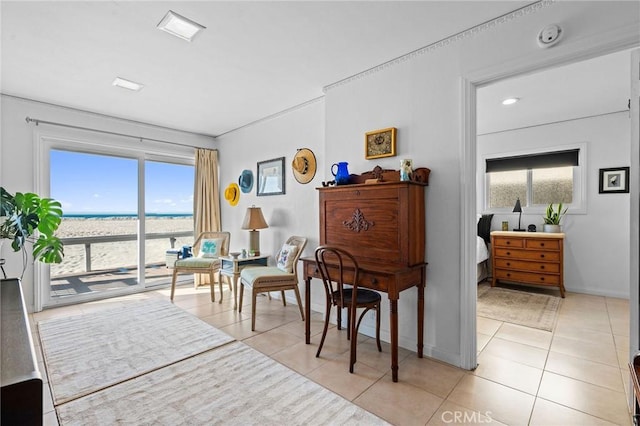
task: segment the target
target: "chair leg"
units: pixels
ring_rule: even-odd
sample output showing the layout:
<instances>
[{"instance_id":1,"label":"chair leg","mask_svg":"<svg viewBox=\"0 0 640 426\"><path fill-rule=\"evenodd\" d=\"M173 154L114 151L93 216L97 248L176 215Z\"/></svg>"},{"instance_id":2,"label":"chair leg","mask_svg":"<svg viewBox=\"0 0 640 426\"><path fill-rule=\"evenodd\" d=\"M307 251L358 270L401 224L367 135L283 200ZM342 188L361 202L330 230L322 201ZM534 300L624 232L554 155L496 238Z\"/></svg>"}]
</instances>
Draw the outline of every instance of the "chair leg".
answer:
<instances>
[{"instance_id":1,"label":"chair leg","mask_svg":"<svg viewBox=\"0 0 640 426\"><path fill-rule=\"evenodd\" d=\"M176 283L177 277L177 272L178 274L177 268L174 267L173 271L171 289L170 300L172 300L173 302L174 296Z\"/></svg>"},{"instance_id":2,"label":"chair leg","mask_svg":"<svg viewBox=\"0 0 640 426\"><path fill-rule=\"evenodd\" d=\"M214 271L210 271L209 276L210 283L211 297L211 301L215 303L215 273ZM223 296L222 293L222 287L220 284L220 299L219 303L222 303Z\"/></svg>"},{"instance_id":3,"label":"chair leg","mask_svg":"<svg viewBox=\"0 0 640 426\"><path fill-rule=\"evenodd\" d=\"M350 340L351 338L351 325L350 327L351 321L351 309L348 305L347 308L347 340Z\"/></svg>"},{"instance_id":4,"label":"chair leg","mask_svg":"<svg viewBox=\"0 0 640 426\"><path fill-rule=\"evenodd\" d=\"M301 300L301 298L297 284L294 288L294 290L297 301L301 315L302 321L306 320L305 319L303 310L303 306Z\"/></svg>"},{"instance_id":5,"label":"chair leg","mask_svg":"<svg viewBox=\"0 0 640 426\"><path fill-rule=\"evenodd\" d=\"M352 308L351 305L348 309L348 320L349 318L348 326L348 330L352 331L351 335L350 348L350 366L349 370L352 374L354 371L354 366L356 362L356 356L357 334L357 328L355 319L356 313L355 308L353 313L351 312ZM362 316L359 318L362 319ZM358 323L359 326L359 320Z\"/></svg>"},{"instance_id":6,"label":"chair leg","mask_svg":"<svg viewBox=\"0 0 640 426\"><path fill-rule=\"evenodd\" d=\"M256 299L257 293L255 288L252 288L252 324L251 331L255 331L255 327L256 309Z\"/></svg>"},{"instance_id":7,"label":"chair leg","mask_svg":"<svg viewBox=\"0 0 640 426\"><path fill-rule=\"evenodd\" d=\"M244 285L242 281L241 280L240 284L239 296L238 309L239 314L242 310L243 301Z\"/></svg>"},{"instance_id":8,"label":"chair leg","mask_svg":"<svg viewBox=\"0 0 640 426\"><path fill-rule=\"evenodd\" d=\"M329 296L327 296L327 301L326 299L327 305L326 314L325 318L323 331L321 339L316 355L316 357L319 357L325 340L328 328L329 321L331 309L332 305L330 301Z\"/></svg>"},{"instance_id":9,"label":"chair leg","mask_svg":"<svg viewBox=\"0 0 640 426\"><path fill-rule=\"evenodd\" d=\"M281 296L283 304L283 306L286 306L286 301L285 294L284 290L281 290Z\"/></svg>"},{"instance_id":10,"label":"chair leg","mask_svg":"<svg viewBox=\"0 0 640 426\"><path fill-rule=\"evenodd\" d=\"M218 280L219 285L220 295L220 299L219 303L221 304L223 301L223 282L220 276Z\"/></svg>"},{"instance_id":11,"label":"chair leg","mask_svg":"<svg viewBox=\"0 0 640 426\"><path fill-rule=\"evenodd\" d=\"M341 325L342 315L342 307L339 305L337 305L337 329L340 330L342 329Z\"/></svg>"},{"instance_id":12,"label":"chair leg","mask_svg":"<svg viewBox=\"0 0 640 426\"><path fill-rule=\"evenodd\" d=\"M380 321L381 323L380 316L381 311L380 308L380 303L377 304L376 313L376 338L378 350L380 352L382 352L380 338Z\"/></svg>"}]
</instances>

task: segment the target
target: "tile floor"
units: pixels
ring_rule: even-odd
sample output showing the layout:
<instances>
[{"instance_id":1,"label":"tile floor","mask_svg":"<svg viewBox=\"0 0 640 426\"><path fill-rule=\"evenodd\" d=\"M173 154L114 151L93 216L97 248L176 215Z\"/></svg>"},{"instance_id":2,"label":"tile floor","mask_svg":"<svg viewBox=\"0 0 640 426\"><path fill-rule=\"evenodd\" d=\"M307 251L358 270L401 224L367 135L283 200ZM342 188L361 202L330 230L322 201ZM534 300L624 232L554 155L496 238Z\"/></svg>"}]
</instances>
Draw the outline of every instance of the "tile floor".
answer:
<instances>
[{"instance_id":1,"label":"tile floor","mask_svg":"<svg viewBox=\"0 0 640 426\"><path fill-rule=\"evenodd\" d=\"M399 383L391 382L389 348L385 343L382 354L377 352L374 339L359 335L358 358L354 374L348 374L349 347L344 330L330 329L321 357L315 358L323 318L318 312L312 315L312 345L304 345L304 327L295 304L283 307L278 299L258 298L256 332L251 332L250 304L240 313L234 311L226 289L223 304L209 302L208 289L195 290L188 285L177 289L175 304L198 317L395 425L487 424L524 425L632 425L627 405L628 374L626 364L628 344L629 305L627 300L568 293L562 303L553 333L478 317L478 369L467 371L428 358L418 359L412 351L400 349ZM164 289L131 296L47 310L32 315L32 327L41 369L45 372L35 324L40 319L84 313L121 304L126 300L159 297L168 299L169 289ZM45 388L45 425L56 425L57 421L48 384Z\"/></svg>"}]
</instances>

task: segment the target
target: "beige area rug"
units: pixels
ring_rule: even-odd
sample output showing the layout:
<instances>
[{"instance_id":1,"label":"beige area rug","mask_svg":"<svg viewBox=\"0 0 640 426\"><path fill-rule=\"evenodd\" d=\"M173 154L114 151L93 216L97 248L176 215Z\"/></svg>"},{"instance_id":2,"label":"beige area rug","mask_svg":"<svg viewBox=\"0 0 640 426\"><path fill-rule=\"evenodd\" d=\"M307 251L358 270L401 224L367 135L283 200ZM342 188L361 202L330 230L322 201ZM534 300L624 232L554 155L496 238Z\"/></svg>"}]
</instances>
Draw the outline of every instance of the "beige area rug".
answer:
<instances>
[{"instance_id":1,"label":"beige area rug","mask_svg":"<svg viewBox=\"0 0 640 426\"><path fill-rule=\"evenodd\" d=\"M379 418L241 342L235 342L68 403L58 407L60 425L128 424L133 425L367 425L387 424Z\"/></svg>"},{"instance_id":2,"label":"beige area rug","mask_svg":"<svg viewBox=\"0 0 640 426\"><path fill-rule=\"evenodd\" d=\"M478 285L477 315L484 317L506 322L544 330L551 332L555 323L560 302L560 298L548 295L531 293L524 291L506 289L487 285Z\"/></svg>"},{"instance_id":3,"label":"beige area rug","mask_svg":"<svg viewBox=\"0 0 640 426\"><path fill-rule=\"evenodd\" d=\"M165 300L131 301L125 306L83 315L40 321L38 327L46 366L55 406L179 361L236 340L230 336L214 328Z\"/></svg>"}]
</instances>

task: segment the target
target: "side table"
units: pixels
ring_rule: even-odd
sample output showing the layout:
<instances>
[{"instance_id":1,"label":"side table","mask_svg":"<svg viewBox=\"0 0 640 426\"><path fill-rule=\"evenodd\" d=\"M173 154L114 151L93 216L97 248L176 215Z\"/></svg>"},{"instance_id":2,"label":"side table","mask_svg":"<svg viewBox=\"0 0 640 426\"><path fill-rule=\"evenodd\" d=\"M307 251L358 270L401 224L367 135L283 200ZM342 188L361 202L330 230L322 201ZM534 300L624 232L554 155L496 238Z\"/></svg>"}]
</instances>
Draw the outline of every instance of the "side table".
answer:
<instances>
[{"instance_id":1,"label":"side table","mask_svg":"<svg viewBox=\"0 0 640 426\"><path fill-rule=\"evenodd\" d=\"M261 255L259 256L251 256L234 258L230 256L224 256L220 257L221 262L221 266L218 273L218 280L222 280L222 276L231 277L233 281L234 305L234 309L237 309L238 295L238 280L242 269L248 266L254 265L263 266L267 266L269 255Z\"/></svg>"}]
</instances>

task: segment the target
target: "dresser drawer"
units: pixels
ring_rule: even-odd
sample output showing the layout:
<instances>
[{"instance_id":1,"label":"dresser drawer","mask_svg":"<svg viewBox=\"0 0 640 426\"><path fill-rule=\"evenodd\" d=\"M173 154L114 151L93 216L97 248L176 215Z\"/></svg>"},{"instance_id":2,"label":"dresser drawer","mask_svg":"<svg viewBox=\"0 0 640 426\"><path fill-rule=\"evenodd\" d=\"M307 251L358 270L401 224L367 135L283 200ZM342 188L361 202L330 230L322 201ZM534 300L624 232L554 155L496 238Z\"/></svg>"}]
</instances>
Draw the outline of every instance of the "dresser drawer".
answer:
<instances>
[{"instance_id":1,"label":"dresser drawer","mask_svg":"<svg viewBox=\"0 0 640 426\"><path fill-rule=\"evenodd\" d=\"M495 253L496 259L501 258L507 258L525 260L548 261L556 261L556 262L560 260L560 252L529 250L506 249L502 249L496 248Z\"/></svg>"},{"instance_id":2,"label":"dresser drawer","mask_svg":"<svg viewBox=\"0 0 640 426\"><path fill-rule=\"evenodd\" d=\"M554 263L526 261L522 260L518 260L504 259L500 258L495 260L495 267L499 268L539 272L556 273L560 273L560 264L556 262Z\"/></svg>"},{"instance_id":3,"label":"dresser drawer","mask_svg":"<svg viewBox=\"0 0 640 426\"><path fill-rule=\"evenodd\" d=\"M493 242L494 247L505 247L524 248L524 242L522 238L510 237L494 237Z\"/></svg>"},{"instance_id":4,"label":"dresser drawer","mask_svg":"<svg viewBox=\"0 0 640 426\"><path fill-rule=\"evenodd\" d=\"M496 278L502 280L544 285L556 286L560 284L560 275L549 275L545 274L524 272L500 269L496 269L494 273Z\"/></svg>"},{"instance_id":5,"label":"dresser drawer","mask_svg":"<svg viewBox=\"0 0 640 426\"><path fill-rule=\"evenodd\" d=\"M541 239L535 238L537 239L529 239L525 240L525 247L529 249L555 250L556 251L560 249L560 240L549 240Z\"/></svg>"}]
</instances>

